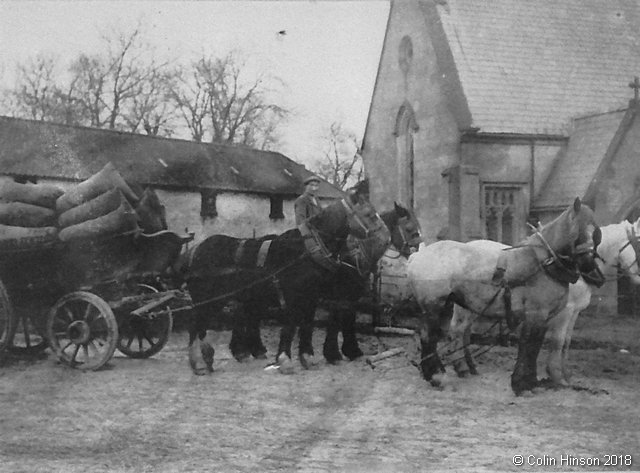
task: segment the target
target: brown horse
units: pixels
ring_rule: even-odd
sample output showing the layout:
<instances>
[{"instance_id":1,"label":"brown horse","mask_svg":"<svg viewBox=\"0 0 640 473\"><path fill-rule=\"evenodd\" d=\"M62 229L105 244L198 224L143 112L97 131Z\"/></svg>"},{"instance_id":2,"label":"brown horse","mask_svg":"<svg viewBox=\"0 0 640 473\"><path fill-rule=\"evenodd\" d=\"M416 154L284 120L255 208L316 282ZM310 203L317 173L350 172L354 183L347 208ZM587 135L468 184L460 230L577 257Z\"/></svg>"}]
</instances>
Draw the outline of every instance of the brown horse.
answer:
<instances>
[{"instance_id":1,"label":"brown horse","mask_svg":"<svg viewBox=\"0 0 640 473\"><path fill-rule=\"evenodd\" d=\"M282 362L290 361L292 340L299 325L299 357L303 367L308 367L314 354L311 342L315 312L322 288L330 286L340 265L337 257L349 235L359 238L385 241L389 240L389 231L361 189L356 187L342 199L323 209L321 213L311 219L310 224L323 250L313 254L309 252L309 236L303 236L298 229L289 230L281 235L245 240L217 234L206 239L195 248L191 260L187 282L196 310L190 330L190 348L204 338L211 314L218 313L227 302L235 300L241 313L238 317L239 323L234 324L231 347L232 352L238 360L248 356L263 357L266 351L260 339L259 321L261 313L270 306L284 308L285 319L276 360ZM196 361L194 370L198 375L206 372ZM200 356L197 348L189 351L194 356Z\"/></svg>"},{"instance_id":2,"label":"brown horse","mask_svg":"<svg viewBox=\"0 0 640 473\"><path fill-rule=\"evenodd\" d=\"M423 312L420 334L422 356L420 362L423 376L437 386L441 382L434 374L445 371L437 352L437 345L450 324L454 303L479 315L507 314L522 320L517 361L511 379L512 389L517 395L538 385L536 362L549 321L566 306L569 283L576 282L580 274L578 266L586 263L595 268L594 251L601 238L601 232L594 220L593 211L577 199L572 205L553 221L509 251L487 250L454 241L440 241L422 248L409 259L408 276L414 295Z\"/></svg>"},{"instance_id":3,"label":"brown horse","mask_svg":"<svg viewBox=\"0 0 640 473\"><path fill-rule=\"evenodd\" d=\"M401 258L406 258L419 247L422 239L419 223L412 211L394 202L394 208L381 213L381 217L391 234L390 244L384 244L374 239L364 239L348 238L342 259L345 263L336 276L331 291L325 291L324 298L330 310L325 341L323 348L323 354L326 361L333 364L342 360L341 354L352 360L363 355L357 341L355 328L356 312L355 303L371 290L370 283L371 276L378 268L379 260L390 246L397 250ZM338 342L338 334L342 331L343 341L340 351ZM371 310L379 310L376 306Z\"/></svg>"}]
</instances>

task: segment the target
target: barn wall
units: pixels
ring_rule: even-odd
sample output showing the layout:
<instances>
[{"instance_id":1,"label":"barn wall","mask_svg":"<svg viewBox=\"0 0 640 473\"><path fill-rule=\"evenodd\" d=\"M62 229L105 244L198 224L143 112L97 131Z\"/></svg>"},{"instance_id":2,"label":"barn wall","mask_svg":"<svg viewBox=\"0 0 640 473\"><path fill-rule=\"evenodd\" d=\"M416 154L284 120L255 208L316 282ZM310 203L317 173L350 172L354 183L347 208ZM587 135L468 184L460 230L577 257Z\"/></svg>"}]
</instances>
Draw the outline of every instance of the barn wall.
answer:
<instances>
[{"instance_id":1,"label":"barn wall","mask_svg":"<svg viewBox=\"0 0 640 473\"><path fill-rule=\"evenodd\" d=\"M157 194L166 208L168 226L172 231L181 232L186 228L196 234L196 241L213 234L224 234L235 237L248 238L273 233L281 233L295 226L293 206L293 200L284 200L283 207L284 219L269 219L270 207L270 201L268 197L249 194L231 193L221 193L217 195L216 207L218 216L204 218L200 216L201 200L200 193L157 190Z\"/></svg>"}]
</instances>

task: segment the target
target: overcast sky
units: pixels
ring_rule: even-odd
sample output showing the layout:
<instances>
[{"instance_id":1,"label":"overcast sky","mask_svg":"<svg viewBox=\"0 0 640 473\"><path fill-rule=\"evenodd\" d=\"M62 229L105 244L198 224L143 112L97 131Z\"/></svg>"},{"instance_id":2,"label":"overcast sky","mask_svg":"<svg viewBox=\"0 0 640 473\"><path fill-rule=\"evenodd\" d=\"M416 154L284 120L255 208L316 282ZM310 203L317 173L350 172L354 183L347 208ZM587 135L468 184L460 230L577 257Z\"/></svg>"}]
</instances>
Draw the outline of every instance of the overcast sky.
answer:
<instances>
[{"instance_id":1,"label":"overcast sky","mask_svg":"<svg viewBox=\"0 0 640 473\"><path fill-rule=\"evenodd\" d=\"M158 48L158 54L181 58L206 54L221 55L237 47L287 84L285 106L296 112L285 131L285 140L282 151L292 158L307 164L319 153L321 131L335 120L341 121L362 139L383 40L389 8L387 1L197 1L50 1L0 0L0 80L6 85L12 85L14 65L42 51L58 54L64 61L82 52L99 51L100 32L115 28L133 28L139 20L143 21L146 38ZM283 29L287 35L278 35Z\"/></svg>"}]
</instances>

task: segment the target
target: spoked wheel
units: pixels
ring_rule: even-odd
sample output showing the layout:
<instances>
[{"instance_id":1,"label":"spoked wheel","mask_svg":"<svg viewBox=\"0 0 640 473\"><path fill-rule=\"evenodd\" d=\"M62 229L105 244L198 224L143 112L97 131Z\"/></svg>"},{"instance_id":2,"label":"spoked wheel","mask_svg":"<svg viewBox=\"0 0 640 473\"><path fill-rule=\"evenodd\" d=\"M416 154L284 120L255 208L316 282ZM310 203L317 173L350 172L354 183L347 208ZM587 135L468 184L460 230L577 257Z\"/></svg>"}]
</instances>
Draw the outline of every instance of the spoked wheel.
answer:
<instances>
[{"instance_id":1,"label":"spoked wheel","mask_svg":"<svg viewBox=\"0 0 640 473\"><path fill-rule=\"evenodd\" d=\"M0 280L0 353L2 353L10 344L14 336L16 328L16 320L15 313L7 292L6 288Z\"/></svg>"},{"instance_id":2,"label":"spoked wheel","mask_svg":"<svg viewBox=\"0 0 640 473\"><path fill-rule=\"evenodd\" d=\"M47 335L52 348L62 363L84 370L97 370L106 364L113 355L118 337L118 329L116 319L110 306L102 299L96 295L88 292L80 291L66 294L54 305L49 314L47 331Z\"/></svg>"},{"instance_id":3,"label":"spoked wheel","mask_svg":"<svg viewBox=\"0 0 640 473\"><path fill-rule=\"evenodd\" d=\"M118 350L129 357L134 358L148 358L156 354L161 351L168 341L173 327L173 317L168 305L163 312L157 315L143 316L137 316L129 313L118 316L119 326L119 335L117 345ZM145 284L138 284L138 290L139 294L159 293L155 287Z\"/></svg>"},{"instance_id":4,"label":"spoked wheel","mask_svg":"<svg viewBox=\"0 0 640 473\"><path fill-rule=\"evenodd\" d=\"M47 348L48 344L44 335L43 329L38 327L36 323L32 320L27 311L18 310L19 315L16 318L16 327L15 334L8 348L9 351L16 354L33 355L37 355L43 352Z\"/></svg>"}]
</instances>

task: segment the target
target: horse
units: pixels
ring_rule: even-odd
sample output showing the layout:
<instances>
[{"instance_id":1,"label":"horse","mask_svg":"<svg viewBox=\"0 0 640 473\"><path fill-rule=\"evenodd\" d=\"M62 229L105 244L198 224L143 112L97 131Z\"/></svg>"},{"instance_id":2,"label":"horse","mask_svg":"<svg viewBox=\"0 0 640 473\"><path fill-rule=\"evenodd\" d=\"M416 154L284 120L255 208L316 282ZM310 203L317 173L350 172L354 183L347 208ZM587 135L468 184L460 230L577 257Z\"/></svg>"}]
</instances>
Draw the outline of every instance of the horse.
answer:
<instances>
[{"instance_id":1,"label":"horse","mask_svg":"<svg viewBox=\"0 0 640 473\"><path fill-rule=\"evenodd\" d=\"M567 304L550 322L547 337L551 343L546 369L551 384L555 386L570 386L571 375L568 365L568 357L573 329L579 313L589 306L593 291L604 283L605 279L586 274L574 283L569 285ZM634 225L626 221L601 227L602 240L598 247L598 255L596 259L600 273L610 277L613 273L615 278L625 274L635 285L640 285L640 266L638 260L640 253L637 248L637 238L635 229L640 223L640 218ZM478 374L469 348L471 326L478 315L456 306L449 331L454 353L464 350L464 357L457 358L453 363L455 371L462 377L467 373ZM509 249L507 245L487 240L475 240L467 244L481 248L497 248L501 250Z\"/></svg>"},{"instance_id":2,"label":"horse","mask_svg":"<svg viewBox=\"0 0 640 473\"><path fill-rule=\"evenodd\" d=\"M198 357L200 353L197 346L204 338L210 313L219 311L230 299L236 304L239 314L234 325L230 347L235 358L240 360L250 356L263 359L266 350L260 339L259 314L269 307L284 308L285 323L282 328L276 362L290 366L292 340L299 324L299 359L304 368L310 367L313 359L312 334L315 311L320 294L320 289L331 281L340 265L336 257L350 234L357 238L385 241L389 240L389 231L361 187L355 187L346 193L345 197L329 205L307 223L311 231L303 235L298 228L289 230L280 235L244 240L222 235L214 235L207 238L192 250L187 279L187 287L194 303L194 314L189 329L190 356ZM195 368L196 374L204 374L206 370Z\"/></svg>"},{"instance_id":3,"label":"horse","mask_svg":"<svg viewBox=\"0 0 640 473\"><path fill-rule=\"evenodd\" d=\"M342 266L328 290L323 291L325 300L328 300L330 309L323 351L323 356L328 363L335 364L343 359L341 353L351 361L363 355L357 341L355 326L356 312L355 303L369 291L371 274L379 269L378 262L382 256L386 254L389 247L394 248L398 253L397 257L408 258L418 247L423 240L419 223L413 212L394 201L393 209L380 213L381 218L391 233L390 245L374 247L376 240L359 240L353 237L348 238L344 251L343 261L347 262L352 258L354 264L346 264ZM338 341L338 335L341 330L343 335L343 343L340 351ZM363 255L368 255L366 262Z\"/></svg>"},{"instance_id":4,"label":"horse","mask_svg":"<svg viewBox=\"0 0 640 473\"><path fill-rule=\"evenodd\" d=\"M511 388L517 396L538 386L536 361L550 320L566 306L569 283L576 282L579 276L578 266L595 268L594 254L601 237L601 232L594 219L594 212L577 198L561 215L509 251L479 249L464 243L446 240L423 246L409 258L407 270L409 283L414 296L422 311L420 329L421 360L419 364L424 378L435 386L441 385L440 373L444 373L444 367L437 353L437 345L450 325L454 303L482 316L505 314L510 325L514 325L516 316L522 319L517 359L511 378Z\"/></svg>"}]
</instances>

